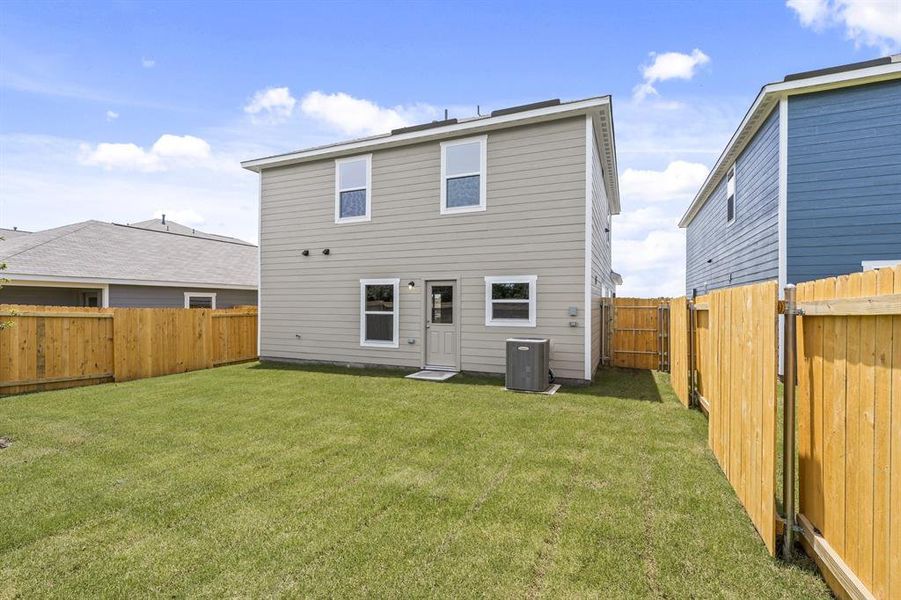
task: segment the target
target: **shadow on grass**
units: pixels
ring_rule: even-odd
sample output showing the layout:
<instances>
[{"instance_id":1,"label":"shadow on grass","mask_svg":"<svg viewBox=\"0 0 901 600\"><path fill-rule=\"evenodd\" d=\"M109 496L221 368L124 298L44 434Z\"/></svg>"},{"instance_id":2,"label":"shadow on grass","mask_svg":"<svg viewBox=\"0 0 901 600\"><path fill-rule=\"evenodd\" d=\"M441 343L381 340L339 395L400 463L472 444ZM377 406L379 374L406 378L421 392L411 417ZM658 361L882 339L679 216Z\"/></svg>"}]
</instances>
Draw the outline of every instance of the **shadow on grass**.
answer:
<instances>
[{"instance_id":1,"label":"shadow on grass","mask_svg":"<svg viewBox=\"0 0 901 600\"><path fill-rule=\"evenodd\" d=\"M614 368L604 368L598 370L591 385L571 385L563 384L563 391L570 394L595 396L654 402L664 402L658 383L651 371ZM403 378L419 369L362 367L346 365L337 365L306 363L289 363L266 361L251 366L250 370L281 371L288 371L397 379ZM456 385L503 387L505 378L501 375L461 373L441 383Z\"/></svg>"},{"instance_id":2,"label":"shadow on grass","mask_svg":"<svg viewBox=\"0 0 901 600\"><path fill-rule=\"evenodd\" d=\"M309 373L316 373L342 375L350 375L362 377L372 377L401 379L407 375L419 369L391 368L361 367L346 365L339 365L308 363L294 363L271 361L264 361L251 366L250 370L281 371L293 371Z\"/></svg>"},{"instance_id":3,"label":"shadow on grass","mask_svg":"<svg viewBox=\"0 0 901 600\"><path fill-rule=\"evenodd\" d=\"M651 402L664 402L658 384L652 372L648 370L626 369L611 367L598 370L591 385L566 387L566 392L571 394L599 396Z\"/></svg>"}]
</instances>

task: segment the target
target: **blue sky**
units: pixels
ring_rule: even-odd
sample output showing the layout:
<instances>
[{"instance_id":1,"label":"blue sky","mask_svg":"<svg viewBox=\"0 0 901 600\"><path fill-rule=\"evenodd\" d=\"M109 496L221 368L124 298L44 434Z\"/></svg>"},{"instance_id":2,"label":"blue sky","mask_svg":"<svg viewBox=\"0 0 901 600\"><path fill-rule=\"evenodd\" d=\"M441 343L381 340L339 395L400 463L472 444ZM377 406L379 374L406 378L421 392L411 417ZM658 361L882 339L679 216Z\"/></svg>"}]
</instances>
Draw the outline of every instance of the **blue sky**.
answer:
<instances>
[{"instance_id":1,"label":"blue sky","mask_svg":"<svg viewBox=\"0 0 901 600\"><path fill-rule=\"evenodd\" d=\"M40 229L91 218L119 222L140 221L161 212L198 228L256 239L256 176L237 167L238 160L379 131L393 124L429 120L448 108L453 117L553 97L567 99L613 94L624 215L614 220L614 266L627 280L621 294L678 294L683 276L684 240L675 223L760 87L791 72L862 60L898 50L901 37L901 3L855 0L792 0L784 2L400 3L132 3L5 3L0 6L0 226ZM636 91L647 82L654 92Z\"/></svg>"}]
</instances>

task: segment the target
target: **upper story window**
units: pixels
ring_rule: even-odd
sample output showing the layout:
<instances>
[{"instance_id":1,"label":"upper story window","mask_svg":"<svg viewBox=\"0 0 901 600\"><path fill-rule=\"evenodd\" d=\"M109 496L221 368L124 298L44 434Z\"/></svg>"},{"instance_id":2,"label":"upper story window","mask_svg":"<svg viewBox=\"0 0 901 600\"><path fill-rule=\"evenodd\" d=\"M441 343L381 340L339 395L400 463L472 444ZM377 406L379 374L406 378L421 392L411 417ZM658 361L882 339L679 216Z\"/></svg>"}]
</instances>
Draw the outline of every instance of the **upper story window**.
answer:
<instances>
[{"instance_id":1,"label":"upper story window","mask_svg":"<svg viewBox=\"0 0 901 600\"><path fill-rule=\"evenodd\" d=\"M736 204L735 199L736 195L735 174L735 164L729 170L727 174L726 207L727 224L734 222L736 214Z\"/></svg>"},{"instance_id":2,"label":"upper story window","mask_svg":"<svg viewBox=\"0 0 901 600\"><path fill-rule=\"evenodd\" d=\"M487 152L487 135L451 141L441 143L441 214L449 214L480 211L486 210L486 174Z\"/></svg>"},{"instance_id":3,"label":"upper story window","mask_svg":"<svg viewBox=\"0 0 901 600\"><path fill-rule=\"evenodd\" d=\"M367 221L371 220L371 154L367 155L335 160L335 223Z\"/></svg>"},{"instance_id":4,"label":"upper story window","mask_svg":"<svg viewBox=\"0 0 901 600\"><path fill-rule=\"evenodd\" d=\"M485 277L486 309L486 326L512 326L535 327L537 319L536 308L537 284L537 276L509 276Z\"/></svg>"}]
</instances>

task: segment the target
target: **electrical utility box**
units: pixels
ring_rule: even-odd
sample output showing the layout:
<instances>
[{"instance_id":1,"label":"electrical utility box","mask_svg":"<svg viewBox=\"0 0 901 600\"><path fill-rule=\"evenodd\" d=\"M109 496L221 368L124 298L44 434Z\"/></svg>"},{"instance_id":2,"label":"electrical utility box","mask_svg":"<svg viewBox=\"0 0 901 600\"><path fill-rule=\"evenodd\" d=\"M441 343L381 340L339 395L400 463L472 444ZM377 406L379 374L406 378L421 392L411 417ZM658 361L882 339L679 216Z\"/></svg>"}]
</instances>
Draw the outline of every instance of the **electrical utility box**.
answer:
<instances>
[{"instance_id":1,"label":"electrical utility box","mask_svg":"<svg viewBox=\"0 0 901 600\"><path fill-rule=\"evenodd\" d=\"M511 338L506 340L506 388L512 390L538 392L545 392L549 387L549 365L550 343L549 339L525 338Z\"/></svg>"}]
</instances>

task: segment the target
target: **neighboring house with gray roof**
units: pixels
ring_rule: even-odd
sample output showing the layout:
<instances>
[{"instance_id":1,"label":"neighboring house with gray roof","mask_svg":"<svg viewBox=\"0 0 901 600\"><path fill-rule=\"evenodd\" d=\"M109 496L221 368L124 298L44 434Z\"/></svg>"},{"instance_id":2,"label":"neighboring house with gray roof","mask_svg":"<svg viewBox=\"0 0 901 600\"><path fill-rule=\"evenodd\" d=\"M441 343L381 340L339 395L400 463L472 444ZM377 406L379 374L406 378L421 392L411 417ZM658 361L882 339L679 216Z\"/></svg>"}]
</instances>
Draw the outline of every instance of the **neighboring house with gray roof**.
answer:
<instances>
[{"instance_id":1,"label":"neighboring house with gray roof","mask_svg":"<svg viewBox=\"0 0 901 600\"><path fill-rule=\"evenodd\" d=\"M12 239L18 237L32 233L28 231L20 230L15 227L11 229L5 228L0 228L0 241Z\"/></svg>"},{"instance_id":2,"label":"neighboring house with gray roof","mask_svg":"<svg viewBox=\"0 0 901 600\"><path fill-rule=\"evenodd\" d=\"M226 307L257 304L258 254L256 246L238 239L200 232L176 223L157 221L126 225L91 220L33 233L8 235L9 230L0 231L0 261L8 265L2 276L7 279L0 291L0 303L69 306L160 307Z\"/></svg>"}]
</instances>

